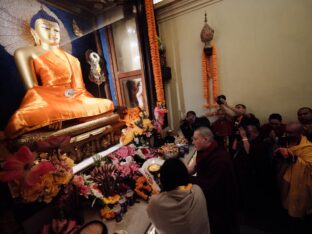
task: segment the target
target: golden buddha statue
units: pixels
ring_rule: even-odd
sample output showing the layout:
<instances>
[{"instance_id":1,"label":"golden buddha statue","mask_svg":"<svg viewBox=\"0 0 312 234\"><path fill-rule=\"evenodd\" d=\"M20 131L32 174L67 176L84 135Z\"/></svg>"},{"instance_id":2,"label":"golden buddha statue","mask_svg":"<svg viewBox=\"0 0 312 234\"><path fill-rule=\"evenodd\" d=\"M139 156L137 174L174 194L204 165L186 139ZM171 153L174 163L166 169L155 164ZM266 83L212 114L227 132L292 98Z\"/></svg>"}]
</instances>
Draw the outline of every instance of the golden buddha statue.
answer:
<instances>
[{"instance_id":1,"label":"golden buddha statue","mask_svg":"<svg viewBox=\"0 0 312 234\"><path fill-rule=\"evenodd\" d=\"M20 48L15 51L14 56L18 69L25 85L28 90L25 95L19 108L10 119L5 130L7 137L14 138L27 132L67 120L94 116L106 113L112 111L114 107L112 101L105 99L93 97L86 89L83 81L81 69L78 59L59 48L60 40L60 28L57 19L47 14L44 10L41 10L33 16L30 23L31 29L31 33L35 40L35 46Z\"/></svg>"}]
</instances>

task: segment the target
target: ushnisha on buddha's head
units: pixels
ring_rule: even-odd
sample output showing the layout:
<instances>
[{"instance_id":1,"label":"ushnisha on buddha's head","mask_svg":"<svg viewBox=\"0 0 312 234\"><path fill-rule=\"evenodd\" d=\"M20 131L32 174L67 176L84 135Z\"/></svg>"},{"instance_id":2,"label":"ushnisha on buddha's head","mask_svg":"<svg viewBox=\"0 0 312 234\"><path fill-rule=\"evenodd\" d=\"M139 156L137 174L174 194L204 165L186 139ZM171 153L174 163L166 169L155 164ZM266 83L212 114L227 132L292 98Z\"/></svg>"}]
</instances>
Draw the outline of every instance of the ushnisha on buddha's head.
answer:
<instances>
[{"instance_id":1,"label":"ushnisha on buddha's head","mask_svg":"<svg viewBox=\"0 0 312 234\"><path fill-rule=\"evenodd\" d=\"M60 27L58 22L56 18L52 16L48 15L48 13L43 10L39 10L32 18L30 22L31 29L31 33L35 40L35 45L40 46L48 48L54 47L58 47L60 42Z\"/></svg>"}]
</instances>

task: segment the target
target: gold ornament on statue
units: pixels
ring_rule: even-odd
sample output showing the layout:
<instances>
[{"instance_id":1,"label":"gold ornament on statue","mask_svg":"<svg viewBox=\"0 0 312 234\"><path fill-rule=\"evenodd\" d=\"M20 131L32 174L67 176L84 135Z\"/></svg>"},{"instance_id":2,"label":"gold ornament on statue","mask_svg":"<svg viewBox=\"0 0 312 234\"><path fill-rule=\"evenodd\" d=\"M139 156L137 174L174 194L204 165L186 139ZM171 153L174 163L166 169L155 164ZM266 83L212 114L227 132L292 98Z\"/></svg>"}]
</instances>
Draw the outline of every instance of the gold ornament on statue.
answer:
<instances>
[{"instance_id":1,"label":"gold ornament on statue","mask_svg":"<svg viewBox=\"0 0 312 234\"><path fill-rule=\"evenodd\" d=\"M102 83L106 81L107 73L106 69L105 68L105 63L101 57L95 52L91 50L87 50L85 54L86 55L86 59L90 66L90 70L89 77L90 81L96 84L98 87L99 96L101 96L100 88L99 88Z\"/></svg>"}]
</instances>

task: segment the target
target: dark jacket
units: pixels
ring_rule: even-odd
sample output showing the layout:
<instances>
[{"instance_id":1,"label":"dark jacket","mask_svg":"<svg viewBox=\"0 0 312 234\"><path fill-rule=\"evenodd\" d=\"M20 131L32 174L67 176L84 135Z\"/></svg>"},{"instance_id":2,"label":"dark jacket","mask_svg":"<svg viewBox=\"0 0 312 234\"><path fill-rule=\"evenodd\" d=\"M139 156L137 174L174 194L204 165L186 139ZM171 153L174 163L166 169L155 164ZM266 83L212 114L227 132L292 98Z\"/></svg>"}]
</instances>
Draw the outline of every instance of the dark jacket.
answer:
<instances>
[{"instance_id":1,"label":"dark jacket","mask_svg":"<svg viewBox=\"0 0 312 234\"><path fill-rule=\"evenodd\" d=\"M238 142L238 147L234 157L234 166L239 188L240 205L242 210L246 213L250 213L262 215L276 205L275 198L277 201L277 195L274 191L274 174L272 156L272 143L269 141L265 141L259 136L253 140L249 140L250 148L248 155L245 150L242 141Z\"/></svg>"},{"instance_id":2,"label":"dark jacket","mask_svg":"<svg viewBox=\"0 0 312 234\"><path fill-rule=\"evenodd\" d=\"M202 116L204 117L196 117L195 122L191 124L184 120L180 126L180 128L184 136L189 142L190 143L192 142L192 138L195 130L200 127L206 127L210 128L210 122L207 117Z\"/></svg>"},{"instance_id":3,"label":"dark jacket","mask_svg":"<svg viewBox=\"0 0 312 234\"><path fill-rule=\"evenodd\" d=\"M238 195L236 182L233 164L229 154L214 141L210 147L204 151L197 152L196 164L196 168L197 175L195 181L202 189L206 198L211 230L212 234L239 234L238 217Z\"/></svg>"}]
</instances>

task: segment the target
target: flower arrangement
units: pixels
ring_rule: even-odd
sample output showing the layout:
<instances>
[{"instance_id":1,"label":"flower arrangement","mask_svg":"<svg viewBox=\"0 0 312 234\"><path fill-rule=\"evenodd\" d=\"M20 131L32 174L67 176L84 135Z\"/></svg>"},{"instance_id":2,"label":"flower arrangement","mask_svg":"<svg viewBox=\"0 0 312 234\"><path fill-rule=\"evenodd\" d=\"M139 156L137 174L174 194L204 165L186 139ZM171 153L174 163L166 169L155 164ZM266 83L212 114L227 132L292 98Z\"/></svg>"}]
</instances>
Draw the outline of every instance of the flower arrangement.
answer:
<instances>
[{"instance_id":1,"label":"flower arrangement","mask_svg":"<svg viewBox=\"0 0 312 234\"><path fill-rule=\"evenodd\" d=\"M135 191L138 196L145 200L148 200L151 195L153 191L152 188L144 176L141 176L137 178L136 181Z\"/></svg>"},{"instance_id":2,"label":"flower arrangement","mask_svg":"<svg viewBox=\"0 0 312 234\"><path fill-rule=\"evenodd\" d=\"M140 111L137 116L136 118L132 116L132 121L127 123L127 128L123 130L123 134L120 139L121 142L125 145L130 144L128 143L133 143L137 146L144 145L148 144L148 140L152 135L154 128L154 126L152 122L148 117L143 111Z\"/></svg>"},{"instance_id":3,"label":"flower arrangement","mask_svg":"<svg viewBox=\"0 0 312 234\"><path fill-rule=\"evenodd\" d=\"M140 171L141 166L140 162L158 155L158 151L145 147L136 147L132 143L132 145L123 146L116 151L108 155L102 159L98 157L94 158L96 160L95 167L87 175L85 174L75 175L71 183L77 188L79 195L87 199L93 199L92 206L98 201L97 204L100 205L100 209L99 213L102 218L109 219L120 219L120 214L116 214L117 210L121 207L124 213L127 211L127 206L131 206L134 202L136 196L148 201L149 196L153 193L153 189L147 182L142 175Z\"/></svg>"},{"instance_id":4,"label":"flower arrangement","mask_svg":"<svg viewBox=\"0 0 312 234\"><path fill-rule=\"evenodd\" d=\"M128 146L124 146L107 156L104 161L97 162L95 168L91 171L89 175L83 174L73 176L72 184L78 189L80 195L86 198L93 198L100 199L104 205L112 202L110 201L116 199L115 194L125 194L130 189L135 189L135 181L137 177L141 175L139 171L140 167L138 160L145 160L156 156L158 151L143 147L137 148L133 145Z\"/></svg>"},{"instance_id":5,"label":"flower arrangement","mask_svg":"<svg viewBox=\"0 0 312 234\"><path fill-rule=\"evenodd\" d=\"M50 203L64 185L68 184L72 177L72 172L71 170L74 164L72 160L65 155L55 155L50 158L50 160L41 158L37 159L35 154L26 146L22 146L16 154L7 156L6 160L2 163L2 169L0 173L0 181L8 182L9 187L13 198L20 198L25 202L29 202L42 201L46 203Z\"/></svg>"},{"instance_id":6,"label":"flower arrangement","mask_svg":"<svg viewBox=\"0 0 312 234\"><path fill-rule=\"evenodd\" d=\"M164 125L164 118L166 113L168 112L167 109L158 107L157 105L154 109L154 115L155 119L154 121L154 125L158 133L160 133Z\"/></svg>"},{"instance_id":7,"label":"flower arrangement","mask_svg":"<svg viewBox=\"0 0 312 234\"><path fill-rule=\"evenodd\" d=\"M78 189L80 195L86 198L89 198L89 196L93 196L93 197L102 199L103 197L103 195L101 191L98 187L98 184L91 180L90 175L86 175L82 174L83 175L75 175L73 178L72 182Z\"/></svg>"},{"instance_id":8,"label":"flower arrangement","mask_svg":"<svg viewBox=\"0 0 312 234\"><path fill-rule=\"evenodd\" d=\"M158 154L158 150L147 147L140 147L138 148L137 148L135 152L135 156L139 157L140 159L145 160L156 157Z\"/></svg>"}]
</instances>

